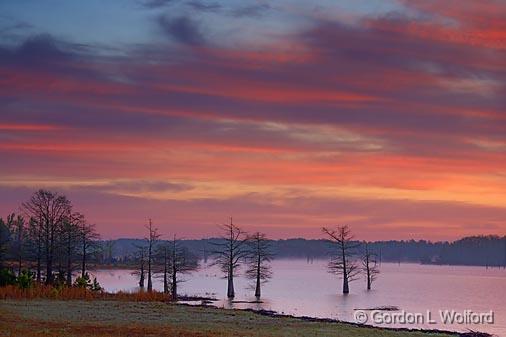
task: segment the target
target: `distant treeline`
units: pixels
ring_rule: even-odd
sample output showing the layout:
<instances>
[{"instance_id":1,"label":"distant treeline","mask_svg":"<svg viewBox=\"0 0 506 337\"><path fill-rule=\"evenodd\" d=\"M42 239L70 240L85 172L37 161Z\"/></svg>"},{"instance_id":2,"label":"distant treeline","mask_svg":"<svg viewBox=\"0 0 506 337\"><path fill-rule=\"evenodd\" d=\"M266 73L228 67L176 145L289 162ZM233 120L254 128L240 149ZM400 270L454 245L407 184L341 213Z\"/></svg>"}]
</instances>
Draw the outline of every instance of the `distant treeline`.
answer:
<instances>
[{"instance_id":1,"label":"distant treeline","mask_svg":"<svg viewBox=\"0 0 506 337\"><path fill-rule=\"evenodd\" d=\"M506 236L474 236L465 238L452 242L432 242L424 240L393 241L378 241L369 243L369 249L375 253L379 261L386 262L412 262L430 264L470 265L483 266L506 266ZM315 240L297 238L293 239L272 240L271 245L275 258L325 259L329 257L329 242L323 239ZM109 247L109 256L112 263L127 262L135 256L136 245L141 243L142 239L119 239L103 242L103 245ZM209 257L212 242L219 242L219 239L202 239L200 240L182 240L181 245L185 247L203 259ZM356 253L361 253L359 249Z\"/></svg>"}]
</instances>

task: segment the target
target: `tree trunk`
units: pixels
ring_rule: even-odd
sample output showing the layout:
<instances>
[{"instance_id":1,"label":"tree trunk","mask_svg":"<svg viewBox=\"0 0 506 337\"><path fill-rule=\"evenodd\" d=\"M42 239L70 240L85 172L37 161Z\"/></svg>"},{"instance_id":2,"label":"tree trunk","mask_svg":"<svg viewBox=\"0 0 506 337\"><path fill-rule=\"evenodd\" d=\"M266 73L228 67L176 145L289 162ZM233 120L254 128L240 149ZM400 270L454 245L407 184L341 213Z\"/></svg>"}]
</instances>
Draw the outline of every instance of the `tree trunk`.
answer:
<instances>
[{"instance_id":1,"label":"tree trunk","mask_svg":"<svg viewBox=\"0 0 506 337\"><path fill-rule=\"evenodd\" d=\"M71 272L72 266L71 257L72 249L70 239L69 240L67 247L67 272L66 283L68 287L72 286L72 270Z\"/></svg>"},{"instance_id":2,"label":"tree trunk","mask_svg":"<svg viewBox=\"0 0 506 337\"><path fill-rule=\"evenodd\" d=\"M342 252L343 270L343 294L348 294L349 292L349 284L346 261L346 256L344 246L343 244L342 248Z\"/></svg>"},{"instance_id":3,"label":"tree trunk","mask_svg":"<svg viewBox=\"0 0 506 337\"><path fill-rule=\"evenodd\" d=\"M367 257L366 273L367 271L367 290L371 290L371 276L370 274L369 261Z\"/></svg>"},{"instance_id":4,"label":"tree trunk","mask_svg":"<svg viewBox=\"0 0 506 337\"><path fill-rule=\"evenodd\" d=\"M167 260L167 248L165 248L164 255L164 267L163 276L164 290L164 294L168 294L169 290L168 284L168 280Z\"/></svg>"},{"instance_id":5,"label":"tree trunk","mask_svg":"<svg viewBox=\"0 0 506 337\"><path fill-rule=\"evenodd\" d=\"M231 217L230 238L230 246L229 259L228 278L227 297L229 298L233 298L235 297L235 293L233 281L233 272L234 266L233 262L234 254L232 244L234 238L233 233L232 223L232 219Z\"/></svg>"},{"instance_id":6,"label":"tree trunk","mask_svg":"<svg viewBox=\"0 0 506 337\"><path fill-rule=\"evenodd\" d=\"M83 224L83 239L82 254L82 258L81 273L81 277L85 278L86 268L86 239L84 231L86 230Z\"/></svg>"},{"instance_id":7,"label":"tree trunk","mask_svg":"<svg viewBox=\"0 0 506 337\"><path fill-rule=\"evenodd\" d=\"M343 275L343 294L347 294L349 293L349 289L348 276L346 272L344 272Z\"/></svg>"},{"instance_id":8,"label":"tree trunk","mask_svg":"<svg viewBox=\"0 0 506 337\"><path fill-rule=\"evenodd\" d=\"M148 277L147 288L148 292L151 292L152 290L152 282L151 271L150 264L148 261Z\"/></svg>"},{"instance_id":9,"label":"tree trunk","mask_svg":"<svg viewBox=\"0 0 506 337\"><path fill-rule=\"evenodd\" d=\"M37 283L41 283L41 270L42 250L42 231L40 227L38 228L37 229L37 273L36 279L37 277ZM39 227L42 221L39 217L39 223Z\"/></svg>"},{"instance_id":10,"label":"tree trunk","mask_svg":"<svg viewBox=\"0 0 506 337\"><path fill-rule=\"evenodd\" d=\"M168 280L167 275L167 271L164 271L164 294L168 294L169 293Z\"/></svg>"},{"instance_id":11,"label":"tree trunk","mask_svg":"<svg viewBox=\"0 0 506 337\"><path fill-rule=\"evenodd\" d=\"M261 284L260 278L261 277L257 276L256 285L255 293L255 297L260 298L261 296L261 287L260 283Z\"/></svg>"},{"instance_id":12,"label":"tree trunk","mask_svg":"<svg viewBox=\"0 0 506 337\"><path fill-rule=\"evenodd\" d=\"M172 283L171 296L173 301L176 301L177 299L177 276L176 271L173 271L172 276Z\"/></svg>"},{"instance_id":13,"label":"tree trunk","mask_svg":"<svg viewBox=\"0 0 506 337\"><path fill-rule=\"evenodd\" d=\"M172 266L172 270L171 277L172 275L171 291L171 295L172 301L176 301L177 299L177 272L178 268L177 261L177 251L176 242L176 238L175 234L173 239L172 246L172 253L171 255L172 259L171 268Z\"/></svg>"},{"instance_id":14,"label":"tree trunk","mask_svg":"<svg viewBox=\"0 0 506 337\"><path fill-rule=\"evenodd\" d=\"M141 249L141 256L140 275L139 286L140 288L144 288L145 279L144 276L145 273L144 268L144 253Z\"/></svg>"},{"instance_id":15,"label":"tree trunk","mask_svg":"<svg viewBox=\"0 0 506 337\"><path fill-rule=\"evenodd\" d=\"M152 290L152 275L151 268L152 250L152 244L150 240L149 246L148 259L148 281L147 288L148 292L151 292ZM150 231L150 235L151 237L151 233ZM151 240L151 238L149 239ZM151 229L150 230L151 232Z\"/></svg>"},{"instance_id":16,"label":"tree trunk","mask_svg":"<svg viewBox=\"0 0 506 337\"><path fill-rule=\"evenodd\" d=\"M50 285L53 284L53 277L52 262L50 258L47 262L46 273L46 284Z\"/></svg>"},{"instance_id":17,"label":"tree trunk","mask_svg":"<svg viewBox=\"0 0 506 337\"><path fill-rule=\"evenodd\" d=\"M53 273L52 262L53 264L52 257L51 249L49 246L46 250L46 284L53 284Z\"/></svg>"},{"instance_id":18,"label":"tree trunk","mask_svg":"<svg viewBox=\"0 0 506 337\"><path fill-rule=\"evenodd\" d=\"M140 288L144 288L144 281L145 283L144 276L144 269L145 268L141 267L140 278L139 282L139 286Z\"/></svg>"},{"instance_id":19,"label":"tree trunk","mask_svg":"<svg viewBox=\"0 0 506 337\"><path fill-rule=\"evenodd\" d=\"M55 236L54 229L52 229L50 235L50 240L49 259L47 263L48 265L48 274L47 276L48 280L48 284L53 284L54 282L53 268L55 245L54 234Z\"/></svg>"},{"instance_id":20,"label":"tree trunk","mask_svg":"<svg viewBox=\"0 0 506 337\"><path fill-rule=\"evenodd\" d=\"M84 279L86 272L86 254L87 253L83 252L82 262L81 269L81 277L83 277Z\"/></svg>"},{"instance_id":21,"label":"tree trunk","mask_svg":"<svg viewBox=\"0 0 506 337\"><path fill-rule=\"evenodd\" d=\"M70 267L67 267L66 284L69 287L73 286L72 285L72 274L69 268Z\"/></svg>"},{"instance_id":22,"label":"tree trunk","mask_svg":"<svg viewBox=\"0 0 506 337\"><path fill-rule=\"evenodd\" d=\"M234 298L235 296L234 286L233 281L233 275L231 271L229 271L228 279L228 283L227 296L229 298Z\"/></svg>"},{"instance_id":23,"label":"tree trunk","mask_svg":"<svg viewBox=\"0 0 506 337\"><path fill-rule=\"evenodd\" d=\"M260 258L258 258L257 263L257 275L256 282L255 297L260 298L261 294L261 271Z\"/></svg>"},{"instance_id":24,"label":"tree trunk","mask_svg":"<svg viewBox=\"0 0 506 337\"><path fill-rule=\"evenodd\" d=\"M19 218L18 221L18 229L17 246L18 253L17 251L18 259L18 277L21 273L22 268L23 250L23 234L21 224Z\"/></svg>"},{"instance_id":25,"label":"tree trunk","mask_svg":"<svg viewBox=\"0 0 506 337\"><path fill-rule=\"evenodd\" d=\"M37 259L37 276L36 274L37 283L40 283L41 281L41 256L40 247L38 252Z\"/></svg>"},{"instance_id":26,"label":"tree trunk","mask_svg":"<svg viewBox=\"0 0 506 337\"><path fill-rule=\"evenodd\" d=\"M366 249L366 266L367 286L367 290L371 290L371 276L369 262L369 253Z\"/></svg>"}]
</instances>

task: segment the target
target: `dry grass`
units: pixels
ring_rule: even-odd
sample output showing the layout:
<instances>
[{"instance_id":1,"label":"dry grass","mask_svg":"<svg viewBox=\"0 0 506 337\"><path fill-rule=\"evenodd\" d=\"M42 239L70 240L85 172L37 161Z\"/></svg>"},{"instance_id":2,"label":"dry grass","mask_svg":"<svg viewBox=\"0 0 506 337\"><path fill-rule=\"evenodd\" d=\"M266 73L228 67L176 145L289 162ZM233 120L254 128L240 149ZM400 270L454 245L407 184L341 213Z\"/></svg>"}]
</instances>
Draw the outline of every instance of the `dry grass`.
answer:
<instances>
[{"instance_id":1,"label":"dry grass","mask_svg":"<svg viewBox=\"0 0 506 337\"><path fill-rule=\"evenodd\" d=\"M42 299L37 300L8 300L0 301L0 337L135 337L142 336L159 337L170 336L193 337L233 337L240 336L263 337L287 337L291 336L322 337L449 337L449 335L361 328L347 324L319 322L310 322L287 317L268 317L249 312L210 308L186 306L157 302L136 302L101 300L85 301L62 301Z\"/></svg>"},{"instance_id":2,"label":"dry grass","mask_svg":"<svg viewBox=\"0 0 506 337\"><path fill-rule=\"evenodd\" d=\"M92 300L99 299L116 300L140 302L149 302L153 301L164 302L170 299L168 295L157 291L149 292L142 291L133 293L125 292L114 293L114 294L103 292L94 292L84 288L68 287L64 287L56 288L51 286L41 285L35 285L34 287L27 289L22 289L16 286L10 286L0 287L0 299L17 299L15 300L23 299L27 300L32 299L76 300Z\"/></svg>"},{"instance_id":3,"label":"dry grass","mask_svg":"<svg viewBox=\"0 0 506 337\"><path fill-rule=\"evenodd\" d=\"M155 291L150 292L142 291L140 292L131 293L127 292L120 292L112 294L108 293L106 295L108 299L119 300L123 301L146 302L166 302L171 300L170 295Z\"/></svg>"},{"instance_id":4,"label":"dry grass","mask_svg":"<svg viewBox=\"0 0 506 337\"><path fill-rule=\"evenodd\" d=\"M46 322L34 320L28 320L8 314L4 316L2 312L2 319L0 322L0 336L18 337L67 337L71 336L88 337L110 337L167 336L194 337L211 337L222 335L211 332L196 332L168 326L159 327L157 326L143 326L139 325L119 326L106 326L90 324L73 324L58 322Z\"/></svg>"}]
</instances>

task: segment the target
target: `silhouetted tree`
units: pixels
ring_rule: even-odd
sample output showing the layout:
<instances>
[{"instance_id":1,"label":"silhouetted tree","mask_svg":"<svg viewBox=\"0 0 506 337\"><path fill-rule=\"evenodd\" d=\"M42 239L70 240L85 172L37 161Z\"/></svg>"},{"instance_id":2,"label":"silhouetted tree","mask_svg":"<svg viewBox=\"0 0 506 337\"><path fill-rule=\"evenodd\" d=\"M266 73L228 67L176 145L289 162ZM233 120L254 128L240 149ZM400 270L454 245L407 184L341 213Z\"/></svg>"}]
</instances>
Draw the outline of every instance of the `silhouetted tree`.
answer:
<instances>
[{"instance_id":1,"label":"silhouetted tree","mask_svg":"<svg viewBox=\"0 0 506 337\"><path fill-rule=\"evenodd\" d=\"M80 237L79 239L80 243L81 274L81 278L85 276L87 271L87 264L89 256L94 253L97 247L97 242L100 237L96 231L95 224L88 224L83 214L79 213L75 213L73 216L73 222L79 227Z\"/></svg>"},{"instance_id":2,"label":"silhouetted tree","mask_svg":"<svg viewBox=\"0 0 506 337\"><path fill-rule=\"evenodd\" d=\"M67 286L72 286L72 274L74 270L74 265L78 246L81 233L79 225L80 225L80 214L74 214L64 221L61 231L61 255L65 258L66 270L66 278L65 276Z\"/></svg>"},{"instance_id":3,"label":"silhouetted tree","mask_svg":"<svg viewBox=\"0 0 506 337\"><path fill-rule=\"evenodd\" d=\"M54 279L53 270L53 265L58 233L66 217L70 216L71 210L71 203L65 196L45 190L39 190L26 202L22 204L23 210L31 217L35 219L41 219L41 228L43 231L43 245L45 249L46 279L46 284L52 284Z\"/></svg>"},{"instance_id":4,"label":"silhouetted tree","mask_svg":"<svg viewBox=\"0 0 506 337\"><path fill-rule=\"evenodd\" d=\"M161 248L163 259L163 268L164 292L168 293L170 287L171 299L176 302L178 295L178 284L184 281L181 277L181 275L188 274L198 269L199 266L198 261L198 257L190 252L186 247L182 247L179 240L174 236L172 240L163 244Z\"/></svg>"},{"instance_id":5,"label":"silhouetted tree","mask_svg":"<svg viewBox=\"0 0 506 337\"><path fill-rule=\"evenodd\" d=\"M152 292L152 266L154 255L154 250L157 242L160 236L156 228L154 228L151 219L149 219L149 223L146 227L148 230L148 237L146 237L147 245L147 254L148 272L147 270L148 275L148 279L147 290Z\"/></svg>"},{"instance_id":6,"label":"silhouetted tree","mask_svg":"<svg viewBox=\"0 0 506 337\"><path fill-rule=\"evenodd\" d=\"M25 255L24 253L26 233L25 234L26 226L25 219L20 215L16 216L13 212L12 214L8 216L7 225L11 234L10 245L10 255L14 262L16 260L17 270L17 275L21 275L22 266Z\"/></svg>"},{"instance_id":7,"label":"silhouetted tree","mask_svg":"<svg viewBox=\"0 0 506 337\"><path fill-rule=\"evenodd\" d=\"M140 288L143 289L145 285L145 273L146 255L147 257L146 251L146 247L142 244L140 245L136 245L135 259L136 259L138 267L138 269L131 274L139 276L139 283L138 283Z\"/></svg>"},{"instance_id":8,"label":"silhouetted tree","mask_svg":"<svg viewBox=\"0 0 506 337\"><path fill-rule=\"evenodd\" d=\"M239 227L235 226L230 218L230 224L225 224L220 226L223 231L223 236L219 242L213 242L214 249L212 252L215 258L212 264L219 266L222 272L226 275L227 281L227 297L231 298L235 297L234 282L235 271L238 269L242 260L247 256L246 243L247 239L245 233Z\"/></svg>"},{"instance_id":9,"label":"silhouetted tree","mask_svg":"<svg viewBox=\"0 0 506 337\"><path fill-rule=\"evenodd\" d=\"M370 251L368 243L365 243L364 253L362 257L362 271L366 277L367 285L367 290L370 290L373 282L375 281L379 273L379 269L377 265L377 258L376 254L375 254Z\"/></svg>"},{"instance_id":10,"label":"silhouetted tree","mask_svg":"<svg viewBox=\"0 0 506 337\"><path fill-rule=\"evenodd\" d=\"M168 294L170 286L169 285L169 252L170 248L168 242L164 242L159 246L156 254L157 260L161 261L157 265L162 266L155 274L160 274L163 279L163 290L164 294Z\"/></svg>"},{"instance_id":11,"label":"silhouetted tree","mask_svg":"<svg viewBox=\"0 0 506 337\"><path fill-rule=\"evenodd\" d=\"M0 271L3 267L4 262L6 259L6 257L8 249L8 245L10 237L10 233L8 228L5 222L1 217L0 220Z\"/></svg>"},{"instance_id":12,"label":"silhouetted tree","mask_svg":"<svg viewBox=\"0 0 506 337\"><path fill-rule=\"evenodd\" d=\"M36 264L36 279L39 284L41 281L41 276L43 253L43 227L41 218L37 219L32 217L29 222L28 229L28 237L30 253L34 259Z\"/></svg>"},{"instance_id":13,"label":"silhouetted tree","mask_svg":"<svg viewBox=\"0 0 506 337\"><path fill-rule=\"evenodd\" d=\"M15 255L15 252L13 252L13 241L15 237L15 232L14 234L15 228L16 217L15 213L12 213L7 215L5 224L7 228L7 232L9 236L7 239L7 243L5 248L6 250L5 256L10 262L12 259L13 255Z\"/></svg>"},{"instance_id":14,"label":"silhouetted tree","mask_svg":"<svg viewBox=\"0 0 506 337\"><path fill-rule=\"evenodd\" d=\"M322 230L327 236L330 243L334 246L332 251L331 258L328 267L330 273L336 274L341 276L343 280L343 294L349 294L349 283L357 278L360 272L360 269L355 261L350 258L355 253L355 249L360 245L353 241L353 237L348 226L344 226L340 226L335 230L331 230L324 227Z\"/></svg>"},{"instance_id":15,"label":"silhouetted tree","mask_svg":"<svg viewBox=\"0 0 506 337\"><path fill-rule=\"evenodd\" d=\"M272 276L272 269L270 265L273 255L270 248L270 243L265 234L258 232L248 237L247 245L248 243L248 253L246 258L247 268L245 274L246 278L255 281L255 297L260 298L261 294L261 283L267 282Z\"/></svg>"}]
</instances>

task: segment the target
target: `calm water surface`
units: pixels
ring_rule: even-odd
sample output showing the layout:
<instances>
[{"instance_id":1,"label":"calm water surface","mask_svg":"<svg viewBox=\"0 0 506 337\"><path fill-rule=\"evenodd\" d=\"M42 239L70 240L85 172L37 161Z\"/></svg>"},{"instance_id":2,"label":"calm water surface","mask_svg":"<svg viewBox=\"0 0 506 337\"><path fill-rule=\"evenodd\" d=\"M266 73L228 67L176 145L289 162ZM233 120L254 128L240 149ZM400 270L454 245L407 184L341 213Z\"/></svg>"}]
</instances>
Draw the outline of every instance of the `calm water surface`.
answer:
<instances>
[{"instance_id":1,"label":"calm water surface","mask_svg":"<svg viewBox=\"0 0 506 337\"><path fill-rule=\"evenodd\" d=\"M339 294L342 283L337 277L326 272L326 261L318 260L308 264L306 260L276 260L272 263L274 274L273 279L262 288L262 304L232 303L226 299L226 282L216 268L204 266L198 272L186 277L186 281L180 285L180 293L189 295L212 296L221 299L214 305L227 308L247 308L271 310L286 314L338 319L346 321L355 321L354 315L355 309L367 309L385 306L394 306L408 313L420 313L426 318L429 311L437 324L428 324L427 319L422 323L411 325L397 324L387 325L399 327L441 329L463 331L470 329L489 332L501 336L506 336L506 270L494 268L451 266L436 266L413 264L399 264L382 263L379 277L371 291L365 291L365 281L361 279L351 283L350 295ZM129 270L99 270L94 273L103 287L108 291L115 292L121 290L136 291L137 279ZM494 312L494 324L467 325L442 323L439 311L448 309L462 313L466 310L477 312ZM240 277L235 281L236 295L235 301L254 301L253 292L249 287L248 281ZM154 287L162 290L161 280L155 280ZM375 324L369 320L367 324L382 325Z\"/></svg>"}]
</instances>

